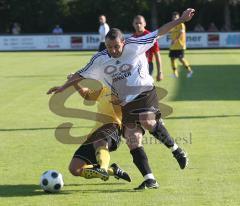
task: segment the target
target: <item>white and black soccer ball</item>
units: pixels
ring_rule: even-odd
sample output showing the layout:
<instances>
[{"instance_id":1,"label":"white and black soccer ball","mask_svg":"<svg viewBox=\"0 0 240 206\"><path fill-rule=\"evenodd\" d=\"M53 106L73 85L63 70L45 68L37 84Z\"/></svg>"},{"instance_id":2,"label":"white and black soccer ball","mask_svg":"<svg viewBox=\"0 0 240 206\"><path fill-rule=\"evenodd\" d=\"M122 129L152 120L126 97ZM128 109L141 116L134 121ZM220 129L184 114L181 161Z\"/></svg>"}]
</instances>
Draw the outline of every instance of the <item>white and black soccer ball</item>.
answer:
<instances>
[{"instance_id":1,"label":"white and black soccer ball","mask_svg":"<svg viewBox=\"0 0 240 206\"><path fill-rule=\"evenodd\" d=\"M41 177L40 181L40 185L43 190L48 193L55 193L59 192L62 188L64 184L62 174L57 171L53 170L49 170L45 172L44 172Z\"/></svg>"}]
</instances>

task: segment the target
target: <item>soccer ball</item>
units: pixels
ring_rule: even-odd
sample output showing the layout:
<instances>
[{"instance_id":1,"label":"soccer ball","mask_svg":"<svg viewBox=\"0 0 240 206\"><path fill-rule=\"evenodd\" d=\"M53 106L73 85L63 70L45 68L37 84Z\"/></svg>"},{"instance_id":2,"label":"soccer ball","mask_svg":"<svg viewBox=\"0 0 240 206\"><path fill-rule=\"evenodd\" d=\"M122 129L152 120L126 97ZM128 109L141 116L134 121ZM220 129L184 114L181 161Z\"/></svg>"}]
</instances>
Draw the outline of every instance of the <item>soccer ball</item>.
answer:
<instances>
[{"instance_id":1,"label":"soccer ball","mask_svg":"<svg viewBox=\"0 0 240 206\"><path fill-rule=\"evenodd\" d=\"M49 170L45 172L44 172L41 177L40 180L40 185L43 190L48 193L55 193L59 192L62 188L64 184L62 174L57 171L53 170Z\"/></svg>"}]
</instances>

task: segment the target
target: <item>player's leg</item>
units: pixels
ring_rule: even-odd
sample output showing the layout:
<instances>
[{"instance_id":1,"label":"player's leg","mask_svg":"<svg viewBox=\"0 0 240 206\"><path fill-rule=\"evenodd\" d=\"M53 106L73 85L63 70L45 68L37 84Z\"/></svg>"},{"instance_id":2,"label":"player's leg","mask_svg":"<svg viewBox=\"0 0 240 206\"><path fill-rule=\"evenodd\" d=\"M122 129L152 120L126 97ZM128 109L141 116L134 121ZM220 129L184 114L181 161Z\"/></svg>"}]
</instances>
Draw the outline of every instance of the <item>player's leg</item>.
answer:
<instances>
[{"instance_id":1,"label":"player's leg","mask_svg":"<svg viewBox=\"0 0 240 206\"><path fill-rule=\"evenodd\" d=\"M142 142L143 134L143 130L135 124L128 124L124 125L124 136L126 139L126 141L133 159L133 163L134 163L141 173L145 180L144 181L139 187L135 188L140 190L148 188L150 189L154 188L158 188L159 186L155 179L153 174L149 165L148 159L143 147Z\"/></svg>"},{"instance_id":2,"label":"player's leg","mask_svg":"<svg viewBox=\"0 0 240 206\"><path fill-rule=\"evenodd\" d=\"M105 139L101 139L101 140L94 142L93 143L93 144L95 151L96 158L97 162L101 169L104 169L106 172L109 166L110 160L110 155L108 147L108 144L106 140Z\"/></svg>"},{"instance_id":3,"label":"player's leg","mask_svg":"<svg viewBox=\"0 0 240 206\"><path fill-rule=\"evenodd\" d=\"M188 73L187 72L187 77L190 78L192 77L193 72L188 62L185 58L179 58L179 60L183 65L186 69Z\"/></svg>"},{"instance_id":4,"label":"player's leg","mask_svg":"<svg viewBox=\"0 0 240 206\"><path fill-rule=\"evenodd\" d=\"M188 72L187 77L190 78L192 76L193 72L188 61L184 58L184 50L183 50L179 51L178 60L179 58L179 60L187 71Z\"/></svg>"},{"instance_id":5,"label":"player's leg","mask_svg":"<svg viewBox=\"0 0 240 206\"><path fill-rule=\"evenodd\" d=\"M86 142L78 148L74 155L75 158L83 159L88 165L87 167L83 167L81 171L82 176L86 178L100 178L105 181L108 180L109 176L107 172L108 167L109 165L110 157L107 143L104 139L101 132L101 128L99 128L93 132L88 138ZM77 163L75 159L74 162L71 162L71 167L69 168L74 168L72 163ZM69 170L74 172L74 169Z\"/></svg>"},{"instance_id":6,"label":"player's leg","mask_svg":"<svg viewBox=\"0 0 240 206\"><path fill-rule=\"evenodd\" d=\"M91 168L94 166L90 164L89 164L84 160L79 157L73 157L70 163L69 168L70 173L74 176L80 176L88 179L91 178L90 176L86 175L85 170L87 168Z\"/></svg>"},{"instance_id":7,"label":"player's leg","mask_svg":"<svg viewBox=\"0 0 240 206\"><path fill-rule=\"evenodd\" d=\"M186 69L189 73L191 70L191 68L188 62L185 58L179 58L179 60Z\"/></svg>"},{"instance_id":8,"label":"player's leg","mask_svg":"<svg viewBox=\"0 0 240 206\"><path fill-rule=\"evenodd\" d=\"M72 175L76 176L80 176L88 179L93 178L95 177L89 173L88 170L88 169L93 168L94 165L92 164L96 164L95 151L93 145L94 144L86 144L86 142L80 146L76 151L74 154L69 166L69 170Z\"/></svg>"},{"instance_id":9,"label":"player's leg","mask_svg":"<svg viewBox=\"0 0 240 206\"><path fill-rule=\"evenodd\" d=\"M133 162L137 168L138 168L142 175L145 180L137 189L154 188L158 188L159 186L155 179L149 164L147 155L146 154L144 150L144 148L142 144L142 139L145 132L142 127L138 124L135 123L139 122L139 118L137 114L135 114L135 111L142 108L141 106L142 100L142 95L139 95L138 97L133 100L135 101L130 102L121 108L122 112L122 119L123 135L129 148L130 152L132 156Z\"/></svg>"},{"instance_id":10,"label":"player's leg","mask_svg":"<svg viewBox=\"0 0 240 206\"><path fill-rule=\"evenodd\" d=\"M106 125L105 126L105 130L107 130L107 135L105 135L105 140L107 141L109 152L112 152L117 150L120 145L121 141L121 136L122 132L119 125L117 124L108 124ZM107 171L110 176L114 176L117 179L122 179L126 181L131 182L131 178L128 173L123 170L118 164L114 163L108 168L108 170Z\"/></svg>"},{"instance_id":11,"label":"player's leg","mask_svg":"<svg viewBox=\"0 0 240 206\"><path fill-rule=\"evenodd\" d=\"M141 112L139 112L139 121L141 125L142 126L146 129L157 139L164 144L167 148L171 149L173 155L177 160L179 164L182 169L186 167L187 163L187 157L185 153L180 149L174 141L174 140L170 135L160 118L161 114L158 108L159 108L159 102L155 87L151 91L145 92L145 96L138 101L140 102L136 104L142 107L145 111L137 110Z\"/></svg>"},{"instance_id":12,"label":"player's leg","mask_svg":"<svg viewBox=\"0 0 240 206\"><path fill-rule=\"evenodd\" d=\"M97 162L98 164L92 168L89 168L89 171L91 171L94 173L98 173L99 175L103 175L103 173L105 173L109 176L113 176L117 179L121 179L131 182L131 179L127 172L126 172L122 169L115 163L111 164L111 166L109 166L110 160L110 151L112 151L116 150L113 141L116 141L110 137L109 141L107 137L106 138L97 142L93 143L94 147L96 152L95 151ZM101 177L102 178L100 179L107 180L107 178Z\"/></svg>"},{"instance_id":13,"label":"player's leg","mask_svg":"<svg viewBox=\"0 0 240 206\"><path fill-rule=\"evenodd\" d=\"M173 138L170 135L168 131L164 125L162 120L161 119L157 119L155 113L151 112L140 113L140 122L143 127L148 130L151 134L168 148L171 149L171 152L178 162L181 169L183 169L187 166L188 162L187 156L186 155L184 151L175 143Z\"/></svg>"},{"instance_id":14,"label":"player's leg","mask_svg":"<svg viewBox=\"0 0 240 206\"><path fill-rule=\"evenodd\" d=\"M140 117L140 122L142 126L152 134L161 142L167 147L172 149L173 150L174 150L173 146L177 147L176 146L173 139L172 139L167 130L164 126L161 120L156 121L156 116L154 112L144 112L139 115ZM161 135L160 133L161 131Z\"/></svg>"},{"instance_id":15,"label":"player's leg","mask_svg":"<svg viewBox=\"0 0 240 206\"><path fill-rule=\"evenodd\" d=\"M110 158L110 152L113 151L117 150L120 144L121 138L121 133L119 125L115 124L105 124L94 132L89 141L91 141L95 150L96 159L97 165L92 168L89 168L88 170L99 175L102 175L101 179L106 180L106 174L112 176L116 177L118 179L123 179L129 182L131 181L131 180L130 176L115 163L113 163L109 168Z\"/></svg>"},{"instance_id":16,"label":"player's leg","mask_svg":"<svg viewBox=\"0 0 240 206\"><path fill-rule=\"evenodd\" d=\"M169 55L171 63L172 71L173 69L173 77L178 78L179 75L178 72L176 58L176 51L174 50L170 50Z\"/></svg>"},{"instance_id":17,"label":"player's leg","mask_svg":"<svg viewBox=\"0 0 240 206\"><path fill-rule=\"evenodd\" d=\"M173 72L174 77L178 78L179 77L179 73L178 72L176 58L171 58L171 65Z\"/></svg>"}]
</instances>

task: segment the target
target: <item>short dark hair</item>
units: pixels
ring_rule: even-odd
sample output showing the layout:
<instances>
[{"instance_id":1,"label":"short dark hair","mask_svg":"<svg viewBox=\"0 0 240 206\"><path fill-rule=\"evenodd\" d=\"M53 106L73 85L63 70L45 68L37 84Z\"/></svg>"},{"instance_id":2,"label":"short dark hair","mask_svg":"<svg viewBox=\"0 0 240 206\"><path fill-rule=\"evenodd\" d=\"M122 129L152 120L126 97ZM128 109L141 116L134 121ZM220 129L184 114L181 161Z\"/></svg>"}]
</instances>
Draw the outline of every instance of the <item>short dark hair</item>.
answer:
<instances>
[{"instance_id":1,"label":"short dark hair","mask_svg":"<svg viewBox=\"0 0 240 206\"><path fill-rule=\"evenodd\" d=\"M133 20L142 18L146 23L145 17L141 15L136 15Z\"/></svg>"},{"instance_id":2,"label":"short dark hair","mask_svg":"<svg viewBox=\"0 0 240 206\"><path fill-rule=\"evenodd\" d=\"M175 10L172 14L172 16L176 16L176 15L180 16L180 13L176 11Z\"/></svg>"},{"instance_id":3,"label":"short dark hair","mask_svg":"<svg viewBox=\"0 0 240 206\"><path fill-rule=\"evenodd\" d=\"M111 28L105 37L105 39L107 39L114 40L118 38L123 41L124 40L124 36L121 30L116 28Z\"/></svg>"}]
</instances>

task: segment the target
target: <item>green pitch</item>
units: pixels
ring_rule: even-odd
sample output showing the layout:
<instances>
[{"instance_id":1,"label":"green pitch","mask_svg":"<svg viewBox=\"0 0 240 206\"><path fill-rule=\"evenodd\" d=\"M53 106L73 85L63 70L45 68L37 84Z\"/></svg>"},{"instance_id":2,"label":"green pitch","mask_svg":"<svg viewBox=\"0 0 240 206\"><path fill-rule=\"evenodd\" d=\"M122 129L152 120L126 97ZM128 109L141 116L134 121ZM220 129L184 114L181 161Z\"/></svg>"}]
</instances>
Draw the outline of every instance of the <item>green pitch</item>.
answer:
<instances>
[{"instance_id":1,"label":"green pitch","mask_svg":"<svg viewBox=\"0 0 240 206\"><path fill-rule=\"evenodd\" d=\"M0 205L32 205L36 206L55 205L61 206L70 205L138 205L197 206L210 205L235 206L239 205L240 173L240 140L239 136L240 120L240 50L210 50L192 51L188 50L186 56L193 68L194 74L192 79L186 79L186 72L181 68L180 79L173 79L169 77L171 73L167 52L163 51L162 56L165 80L157 85L167 89L169 93L162 101L172 107L174 111L165 121L167 127L174 138L188 153L190 158L189 167L182 172L169 151L163 146L150 139L150 135L147 132L144 145L155 176L160 184L160 189L136 192L132 189L140 184L143 179L133 163L126 145L123 143L117 152L112 153L111 162L116 162L132 175L133 183L127 183L111 178L107 183L97 179L87 180L71 176L68 170L68 165L71 158L78 145L71 145L63 144L56 140L54 133L56 127L60 124L68 121L74 124L72 135L86 134L94 123L90 121L57 116L50 111L48 106L49 98L45 93L52 86L61 84L68 73L72 72L86 64L93 53L89 52L15 53L0 53L0 86L1 90L0 109ZM43 172L50 169L56 169L64 175L65 186L60 194L52 195L43 193L38 185L40 176ZM73 95L66 104L74 108L78 108L82 106L77 95ZM91 111L96 110L92 106Z\"/></svg>"}]
</instances>

